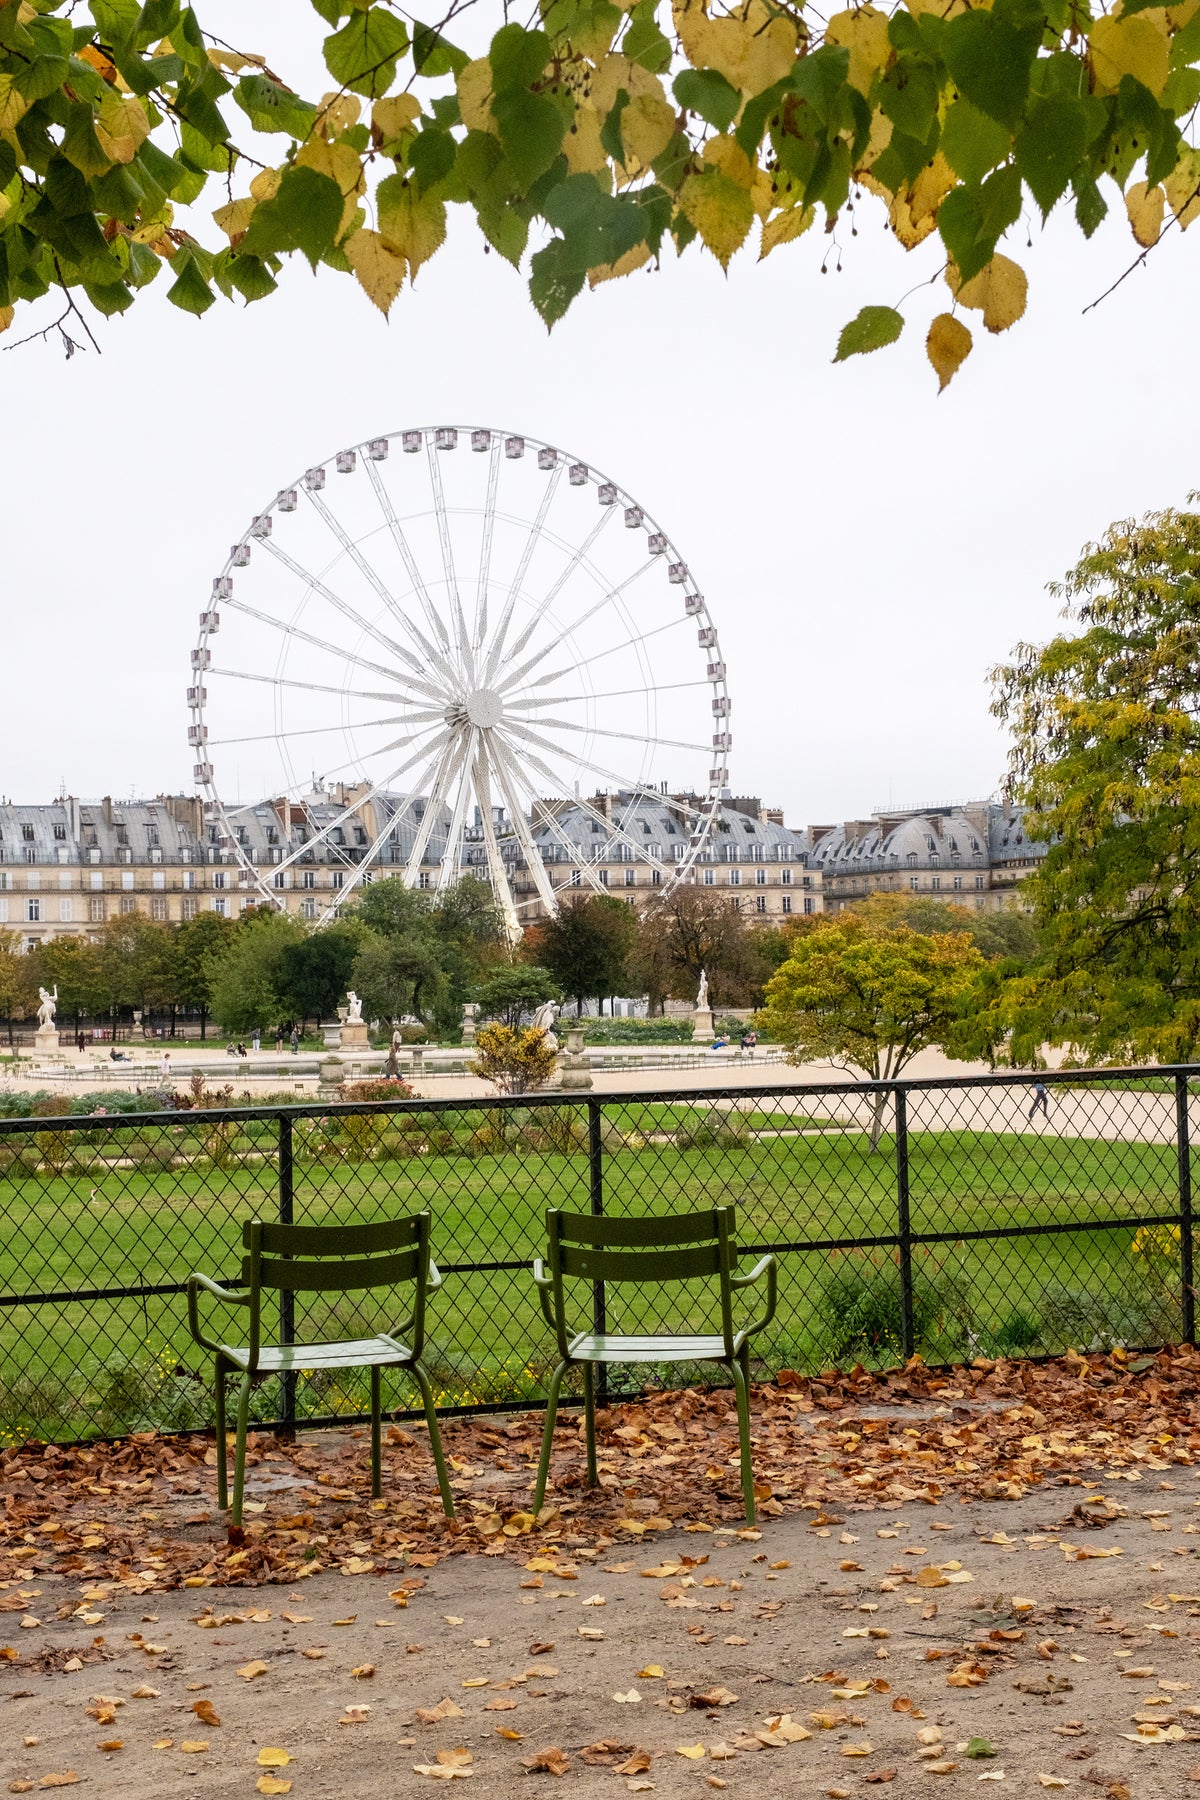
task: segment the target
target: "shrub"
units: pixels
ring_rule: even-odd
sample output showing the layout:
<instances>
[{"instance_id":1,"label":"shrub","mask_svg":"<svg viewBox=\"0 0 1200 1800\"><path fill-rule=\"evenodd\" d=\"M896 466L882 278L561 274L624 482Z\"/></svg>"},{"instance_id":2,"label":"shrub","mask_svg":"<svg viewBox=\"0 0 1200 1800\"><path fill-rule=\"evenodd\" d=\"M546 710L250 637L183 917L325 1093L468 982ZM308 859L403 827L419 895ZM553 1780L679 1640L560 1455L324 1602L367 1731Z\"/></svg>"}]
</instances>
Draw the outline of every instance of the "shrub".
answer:
<instances>
[{"instance_id":1,"label":"shrub","mask_svg":"<svg viewBox=\"0 0 1200 1800\"><path fill-rule=\"evenodd\" d=\"M1180 1326L1177 1304L1136 1277L1127 1282L1119 1292L1099 1293L1058 1283L1049 1284L1038 1296L1042 1322L1041 1338L1045 1348L1066 1347L1090 1351L1107 1351L1119 1346L1153 1344L1178 1338Z\"/></svg>"},{"instance_id":2,"label":"shrub","mask_svg":"<svg viewBox=\"0 0 1200 1800\"><path fill-rule=\"evenodd\" d=\"M397 1077L379 1077L342 1085L341 1098L349 1102L368 1103L402 1100L413 1096L414 1090L410 1085Z\"/></svg>"},{"instance_id":3,"label":"shrub","mask_svg":"<svg viewBox=\"0 0 1200 1800\"><path fill-rule=\"evenodd\" d=\"M826 1351L832 1361L839 1364L851 1355L860 1360L902 1357L904 1338L900 1270L895 1260L877 1253L851 1252L824 1279L818 1304L827 1326ZM924 1354L948 1361L968 1347L972 1316L969 1285L957 1272L930 1262L914 1266L912 1288L914 1344Z\"/></svg>"},{"instance_id":4,"label":"shrub","mask_svg":"<svg viewBox=\"0 0 1200 1800\"><path fill-rule=\"evenodd\" d=\"M569 1026L583 1024L585 1044L603 1046L691 1044L693 1025L690 1016L677 1019L657 1018L588 1018L576 1021L560 1019L558 1029L561 1036Z\"/></svg>"},{"instance_id":5,"label":"shrub","mask_svg":"<svg viewBox=\"0 0 1200 1800\"><path fill-rule=\"evenodd\" d=\"M997 1351L1005 1355L1026 1352L1034 1348L1041 1342L1042 1328L1040 1320L1018 1309L1009 1316L994 1334L994 1344Z\"/></svg>"}]
</instances>

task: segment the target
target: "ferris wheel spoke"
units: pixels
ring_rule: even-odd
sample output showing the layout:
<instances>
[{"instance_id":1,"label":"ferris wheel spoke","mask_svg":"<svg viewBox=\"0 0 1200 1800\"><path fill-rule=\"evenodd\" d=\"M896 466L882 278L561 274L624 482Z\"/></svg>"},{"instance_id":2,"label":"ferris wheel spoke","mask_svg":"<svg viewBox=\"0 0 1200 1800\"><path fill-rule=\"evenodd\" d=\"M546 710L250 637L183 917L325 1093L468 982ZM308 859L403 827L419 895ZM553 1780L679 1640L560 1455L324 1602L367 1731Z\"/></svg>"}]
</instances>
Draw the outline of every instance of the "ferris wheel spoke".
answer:
<instances>
[{"instance_id":1,"label":"ferris wheel spoke","mask_svg":"<svg viewBox=\"0 0 1200 1800\"><path fill-rule=\"evenodd\" d=\"M630 650L637 651L651 639L675 629L680 621L670 620L663 624L628 638L619 643L580 659L571 665L571 672L587 668L611 655ZM518 692L528 691L523 689Z\"/></svg>"},{"instance_id":2,"label":"ferris wheel spoke","mask_svg":"<svg viewBox=\"0 0 1200 1800\"><path fill-rule=\"evenodd\" d=\"M443 651L450 652L451 646L445 623L432 602L419 568L376 464L369 460L365 466L393 541L401 557L427 620ZM450 666L431 649L431 654L445 674L452 673Z\"/></svg>"},{"instance_id":3,"label":"ferris wheel spoke","mask_svg":"<svg viewBox=\"0 0 1200 1800\"><path fill-rule=\"evenodd\" d=\"M369 670L393 682L402 679L396 670L374 662L356 653L313 634L294 624L264 612L230 595L223 600L222 605L269 627L285 636L308 644L352 665ZM423 686L423 692L427 698L435 698L437 690Z\"/></svg>"},{"instance_id":4,"label":"ferris wheel spoke","mask_svg":"<svg viewBox=\"0 0 1200 1800\"><path fill-rule=\"evenodd\" d=\"M448 830L445 848L438 874L438 890L443 891L461 876L461 861L466 825L466 813L472 789L471 766L478 738L477 728L473 727L466 734L462 764Z\"/></svg>"},{"instance_id":5,"label":"ferris wheel spoke","mask_svg":"<svg viewBox=\"0 0 1200 1800\"><path fill-rule=\"evenodd\" d=\"M359 698L376 701L395 702L405 697L402 692L361 690L273 675L260 674L226 668L212 667L208 673L210 678L216 677L254 682L279 687L329 694L346 698Z\"/></svg>"},{"instance_id":6,"label":"ferris wheel spoke","mask_svg":"<svg viewBox=\"0 0 1200 1800\"><path fill-rule=\"evenodd\" d=\"M581 753L577 757L578 766L624 793L629 793L632 798L643 799L658 807L666 807L697 822L710 820L717 804L716 797L711 798L706 806L694 805L691 800L667 794L608 767L592 758Z\"/></svg>"},{"instance_id":7,"label":"ferris wheel spoke","mask_svg":"<svg viewBox=\"0 0 1200 1800\"><path fill-rule=\"evenodd\" d=\"M355 800L323 825L315 828L311 839L274 867L277 874L295 864L309 850L329 836L333 831L358 815L358 811L423 758L431 746L427 743L411 757L399 764L377 781L370 784L364 793L356 796ZM451 736L447 727L435 744L436 748Z\"/></svg>"},{"instance_id":8,"label":"ferris wheel spoke","mask_svg":"<svg viewBox=\"0 0 1200 1800\"><path fill-rule=\"evenodd\" d=\"M567 720L551 719L539 719L538 724L544 729L550 729L640 744L648 747L653 746L705 753L709 747L705 744L659 737L649 733L640 733L617 730L598 724L581 724ZM507 722L512 730L523 733L529 728L512 719Z\"/></svg>"},{"instance_id":9,"label":"ferris wheel spoke","mask_svg":"<svg viewBox=\"0 0 1200 1800\"><path fill-rule=\"evenodd\" d=\"M554 894L532 834L512 778L513 767L507 748L501 741L498 733L492 732L489 736L492 765L512 819L514 832L525 856L527 867L548 909L552 914L556 909Z\"/></svg>"},{"instance_id":10,"label":"ferris wheel spoke","mask_svg":"<svg viewBox=\"0 0 1200 1800\"><path fill-rule=\"evenodd\" d=\"M583 871L591 887L598 893L606 892L593 866L583 857L580 846L572 842L559 825L556 816L545 808L536 789L523 772L519 761L513 757L510 762L514 780L529 796L533 804L534 824L540 818L552 834L567 851L569 860ZM537 758L527 757L530 766L547 772ZM577 802L584 811L590 810L582 803ZM540 851L537 856L541 862Z\"/></svg>"},{"instance_id":11,"label":"ferris wheel spoke","mask_svg":"<svg viewBox=\"0 0 1200 1800\"><path fill-rule=\"evenodd\" d=\"M508 701L509 707L518 710L596 700L605 700L688 689L709 687L710 683L704 678L691 681L674 683L646 684L638 687L602 692L586 692L577 694L553 695L523 700Z\"/></svg>"},{"instance_id":12,"label":"ferris wheel spoke","mask_svg":"<svg viewBox=\"0 0 1200 1800\"><path fill-rule=\"evenodd\" d=\"M490 446L487 490L484 511L477 588L476 607L473 640L475 660L478 665L488 627L488 595L501 455L501 436L494 433Z\"/></svg>"},{"instance_id":13,"label":"ferris wheel spoke","mask_svg":"<svg viewBox=\"0 0 1200 1800\"><path fill-rule=\"evenodd\" d=\"M340 614L356 625L368 637L415 670L419 668L411 654L361 614L318 577L314 576L271 539L267 538L262 542L270 554L308 587L317 593Z\"/></svg>"},{"instance_id":14,"label":"ferris wheel spoke","mask_svg":"<svg viewBox=\"0 0 1200 1800\"><path fill-rule=\"evenodd\" d=\"M426 447L439 541L449 603L452 611L459 653L472 685L474 685L474 660L459 591L441 473L440 454L431 440L427 440Z\"/></svg>"},{"instance_id":15,"label":"ferris wheel spoke","mask_svg":"<svg viewBox=\"0 0 1200 1800\"><path fill-rule=\"evenodd\" d=\"M561 463L557 461L544 489L536 516L527 533L525 544L508 591L503 611L489 653L484 675L484 683L489 683L494 675L516 604L537 543L541 535L561 477Z\"/></svg>"},{"instance_id":16,"label":"ferris wheel spoke","mask_svg":"<svg viewBox=\"0 0 1200 1800\"><path fill-rule=\"evenodd\" d=\"M415 643L422 656L437 661L437 654L433 646L406 615L389 588L356 543L344 529L318 491L306 488L305 492L309 502L387 608L391 616ZM423 666L408 652L404 652L397 647L397 652L418 673L424 673Z\"/></svg>"},{"instance_id":17,"label":"ferris wheel spoke","mask_svg":"<svg viewBox=\"0 0 1200 1800\"><path fill-rule=\"evenodd\" d=\"M604 508L587 537L570 558L551 587L538 605L532 618L514 641L510 655L516 657L523 653L537 626L545 616L569 579L587 559L596 540L614 516L615 508Z\"/></svg>"},{"instance_id":18,"label":"ferris wheel spoke","mask_svg":"<svg viewBox=\"0 0 1200 1800\"><path fill-rule=\"evenodd\" d=\"M405 884L411 887L416 885L421 865L439 814L445 803L462 760L463 750L462 734L448 732L446 743L440 757L436 776L404 872Z\"/></svg>"},{"instance_id":19,"label":"ferris wheel spoke","mask_svg":"<svg viewBox=\"0 0 1200 1800\"><path fill-rule=\"evenodd\" d=\"M429 722L442 718L440 711L414 715L394 715L386 718L358 721L345 721L331 725L315 727L298 727L283 731L276 731L233 737L209 739L209 747L222 747L266 741L290 740L296 738L367 729L381 726Z\"/></svg>"},{"instance_id":20,"label":"ferris wheel spoke","mask_svg":"<svg viewBox=\"0 0 1200 1800\"><path fill-rule=\"evenodd\" d=\"M629 589L645 574L655 566L655 559L651 558L623 581L609 590L577 619L571 625L567 626L502 682L497 684L498 690L506 693L551 652L566 641L620 595Z\"/></svg>"},{"instance_id":21,"label":"ferris wheel spoke","mask_svg":"<svg viewBox=\"0 0 1200 1800\"><path fill-rule=\"evenodd\" d=\"M420 794L410 794L387 818L382 828L378 830L370 847L359 863L355 865L353 874L322 915L321 923L326 923L337 914L349 895L363 883L367 874L382 855L383 850L397 831L400 821L409 814ZM437 760L436 753L420 773L416 784L419 790Z\"/></svg>"},{"instance_id":22,"label":"ferris wheel spoke","mask_svg":"<svg viewBox=\"0 0 1200 1800\"><path fill-rule=\"evenodd\" d=\"M578 795L572 803L593 823L598 823L602 826L606 839L624 844L633 852L637 860L645 860L645 846L639 844L626 830L624 824L607 818L592 802ZM532 751L526 750L524 754L529 766L555 784L556 778L553 772L545 762ZM555 828L563 842L570 842ZM574 846L574 852L579 855L579 846Z\"/></svg>"},{"instance_id":23,"label":"ferris wheel spoke","mask_svg":"<svg viewBox=\"0 0 1200 1800\"><path fill-rule=\"evenodd\" d=\"M475 766L475 788L480 811L482 833L493 894L504 915L506 930L511 941L520 935L515 904L503 858L496 838L492 810L489 758L490 732L486 729L480 733Z\"/></svg>"}]
</instances>

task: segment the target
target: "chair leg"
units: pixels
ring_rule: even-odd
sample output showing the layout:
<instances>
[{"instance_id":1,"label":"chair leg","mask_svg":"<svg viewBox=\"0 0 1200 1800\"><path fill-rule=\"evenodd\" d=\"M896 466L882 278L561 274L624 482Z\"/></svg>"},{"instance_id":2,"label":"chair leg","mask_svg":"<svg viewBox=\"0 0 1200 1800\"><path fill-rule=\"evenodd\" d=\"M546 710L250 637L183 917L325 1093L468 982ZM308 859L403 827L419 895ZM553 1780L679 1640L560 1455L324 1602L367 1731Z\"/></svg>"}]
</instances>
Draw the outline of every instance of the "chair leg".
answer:
<instances>
[{"instance_id":1,"label":"chair leg","mask_svg":"<svg viewBox=\"0 0 1200 1800\"><path fill-rule=\"evenodd\" d=\"M242 1524L245 1470L246 1442L249 1405L252 1385L252 1375L248 1372L243 1375L239 1392L237 1410L234 1486L232 1524L238 1527Z\"/></svg>"},{"instance_id":2,"label":"chair leg","mask_svg":"<svg viewBox=\"0 0 1200 1800\"><path fill-rule=\"evenodd\" d=\"M740 1446L741 1475L747 1523L752 1527L756 1522L756 1509L750 1435L749 1384L748 1356L744 1353L733 1358L730 1364L736 1391Z\"/></svg>"},{"instance_id":3,"label":"chair leg","mask_svg":"<svg viewBox=\"0 0 1200 1800\"><path fill-rule=\"evenodd\" d=\"M224 1511L228 1508L227 1438L226 1413L226 1370L221 1359L217 1358L214 1365L215 1375L215 1408L217 1467L217 1502L219 1510Z\"/></svg>"},{"instance_id":4,"label":"chair leg","mask_svg":"<svg viewBox=\"0 0 1200 1800\"><path fill-rule=\"evenodd\" d=\"M587 1460L587 1481L589 1486L597 1486L598 1479L596 1459L595 1420L595 1366L589 1362L584 1364L585 1429Z\"/></svg>"},{"instance_id":5,"label":"chair leg","mask_svg":"<svg viewBox=\"0 0 1200 1800\"><path fill-rule=\"evenodd\" d=\"M452 1519L456 1515L445 1462L432 1390L427 1373L420 1362L414 1360L409 1366L420 1388L430 1435L430 1441L445 1517Z\"/></svg>"},{"instance_id":6,"label":"chair leg","mask_svg":"<svg viewBox=\"0 0 1200 1800\"><path fill-rule=\"evenodd\" d=\"M378 1499L381 1495L381 1372L378 1365L372 1365L370 1370L371 1384L371 1471L372 1497Z\"/></svg>"},{"instance_id":7,"label":"chair leg","mask_svg":"<svg viewBox=\"0 0 1200 1800\"><path fill-rule=\"evenodd\" d=\"M551 1378L548 1395L545 1427L533 1501L533 1510L535 1515L541 1511L544 1501L560 1387L569 1365L562 1361L556 1368Z\"/></svg>"}]
</instances>

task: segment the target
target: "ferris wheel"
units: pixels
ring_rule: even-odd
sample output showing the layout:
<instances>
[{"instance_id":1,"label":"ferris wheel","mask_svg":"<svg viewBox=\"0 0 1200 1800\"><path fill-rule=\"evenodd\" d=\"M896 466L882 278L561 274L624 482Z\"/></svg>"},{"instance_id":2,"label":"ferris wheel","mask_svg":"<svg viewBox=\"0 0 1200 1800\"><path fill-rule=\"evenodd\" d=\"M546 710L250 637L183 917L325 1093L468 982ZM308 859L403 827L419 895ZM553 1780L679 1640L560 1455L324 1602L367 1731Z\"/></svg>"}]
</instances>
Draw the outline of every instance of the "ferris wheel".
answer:
<instances>
[{"instance_id":1,"label":"ferris wheel","mask_svg":"<svg viewBox=\"0 0 1200 1800\"><path fill-rule=\"evenodd\" d=\"M472 871L487 879L514 935L529 911L553 912L570 889L604 891L599 862L662 859L645 820L668 804L682 827L673 861L656 865L661 889L688 878L709 834L727 776L730 701L715 623L683 556L653 517L618 484L583 461L520 433L438 425L373 438L306 469L253 517L213 583L191 659L189 740L207 816L262 898L278 906L295 864L321 858L346 865L315 916L331 918L361 882L387 874L440 891ZM250 824L267 802L286 825L268 869Z\"/></svg>"}]
</instances>

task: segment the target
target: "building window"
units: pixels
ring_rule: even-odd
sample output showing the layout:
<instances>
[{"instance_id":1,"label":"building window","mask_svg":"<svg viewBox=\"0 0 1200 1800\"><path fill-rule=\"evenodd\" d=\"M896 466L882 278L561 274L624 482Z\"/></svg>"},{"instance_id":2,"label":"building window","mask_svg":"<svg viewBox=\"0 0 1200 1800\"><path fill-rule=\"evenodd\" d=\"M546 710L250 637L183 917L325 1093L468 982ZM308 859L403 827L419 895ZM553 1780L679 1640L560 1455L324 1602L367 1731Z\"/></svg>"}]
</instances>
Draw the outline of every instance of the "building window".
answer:
<instances>
[{"instance_id":1,"label":"building window","mask_svg":"<svg viewBox=\"0 0 1200 1800\"><path fill-rule=\"evenodd\" d=\"M975 888L978 890L982 890L984 886L984 878L981 876L975 876Z\"/></svg>"},{"instance_id":2,"label":"building window","mask_svg":"<svg viewBox=\"0 0 1200 1800\"><path fill-rule=\"evenodd\" d=\"M417 885L420 890L428 890L431 884L431 875L428 870L419 871Z\"/></svg>"},{"instance_id":3,"label":"building window","mask_svg":"<svg viewBox=\"0 0 1200 1800\"><path fill-rule=\"evenodd\" d=\"M224 871L219 870L213 872L212 881L213 890L222 890L226 888L227 882L227 877ZM123 886L127 878L131 884L132 877L128 878L123 877Z\"/></svg>"},{"instance_id":4,"label":"building window","mask_svg":"<svg viewBox=\"0 0 1200 1800\"><path fill-rule=\"evenodd\" d=\"M962 889L962 876L955 876L953 879L953 886L954 890L958 891Z\"/></svg>"},{"instance_id":5,"label":"building window","mask_svg":"<svg viewBox=\"0 0 1200 1800\"><path fill-rule=\"evenodd\" d=\"M152 872L152 885L154 889L159 890L165 889L165 874L161 870Z\"/></svg>"},{"instance_id":6,"label":"building window","mask_svg":"<svg viewBox=\"0 0 1200 1800\"><path fill-rule=\"evenodd\" d=\"M88 902L88 919L90 923L99 923L104 921L106 917L106 901L104 895L90 895Z\"/></svg>"},{"instance_id":7,"label":"building window","mask_svg":"<svg viewBox=\"0 0 1200 1800\"><path fill-rule=\"evenodd\" d=\"M186 895L182 898L180 912L181 920L190 920L195 918L197 914L197 898L193 895Z\"/></svg>"},{"instance_id":8,"label":"building window","mask_svg":"<svg viewBox=\"0 0 1200 1800\"><path fill-rule=\"evenodd\" d=\"M636 885L636 871L633 867L625 870L624 877L625 887L632 887Z\"/></svg>"},{"instance_id":9,"label":"building window","mask_svg":"<svg viewBox=\"0 0 1200 1800\"><path fill-rule=\"evenodd\" d=\"M729 885L735 887L740 885L740 869L731 869L729 873Z\"/></svg>"},{"instance_id":10,"label":"building window","mask_svg":"<svg viewBox=\"0 0 1200 1800\"><path fill-rule=\"evenodd\" d=\"M166 921L169 916L167 899L165 894L156 894L151 896L150 913L151 918L158 921Z\"/></svg>"},{"instance_id":11,"label":"building window","mask_svg":"<svg viewBox=\"0 0 1200 1800\"><path fill-rule=\"evenodd\" d=\"M32 824L25 823L22 827L22 833L23 841L29 843L34 843L34 829Z\"/></svg>"},{"instance_id":12,"label":"building window","mask_svg":"<svg viewBox=\"0 0 1200 1800\"><path fill-rule=\"evenodd\" d=\"M805 897L803 905L803 909L806 914L812 914L815 909L815 905L814 900L810 897Z\"/></svg>"},{"instance_id":13,"label":"building window","mask_svg":"<svg viewBox=\"0 0 1200 1800\"><path fill-rule=\"evenodd\" d=\"M782 911L786 914L790 914L792 910L792 897L789 895L784 895L782 899Z\"/></svg>"},{"instance_id":14,"label":"building window","mask_svg":"<svg viewBox=\"0 0 1200 1800\"><path fill-rule=\"evenodd\" d=\"M306 870L302 872L301 881L301 887L305 889L312 889L316 886L315 877L315 872L311 870ZM340 885L340 879L335 879L335 885Z\"/></svg>"},{"instance_id":15,"label":"building window","mask_svg":"<svg viewBox=\"0 0 1200 1800\"><path fill-rule=\"evenodd\" d=\"M911 876L909 881L909 885L911 890L915 891L919 890L920 884L919 877L915 876Z\"/></svg>"},{"instance_id":16,"label":"building window","mask_svg":"<svg viewBox=\"0 0 1200 1800\"><path fill-rule=\"evenodd\" d=\"M934 875L931 879L931 888L934 890L940 890L941 886L941 879L939 875Z\"/></svg>"},{"instance_id":17,"label":"building window","mask_svg":"<svg viewBox=\"0 0 1200 1800\"><path fill-rule=\"evenodd\" d=\"M122 915L129 915L137 912L137 896L133 894L123 894L120 899L120 911Z\"/></svg>"},{"instance_id":18,"label":"building window","mask_svg":"<svg viewBox=\"0 0 1200 1800\"><path fill-rule=\"evenodd\" d=\"M62 823L56 823L53 828L54 839L59 842L66 842L66 826Z\"/></svg>"},{"instance_id":19,"label":"building window","mask_svg":"<svg viewBox=\"0 0 1200 1800\"><path fill-rule=\"evenodd\" d=\"M26 921L30 923L41 922L40 898L28 898L26 904Z\"/></svg>"},{"instance_id":20,"label":"building window","mask_svg":"<svg viewBox=\"0 0 1200 1800\"><path fill-rule=\"evenodd\" d=\"M765 886L767 881L767 873L764 867L756 870L756 884L759 886Z\"/></svg>"},{"instance_id":21,"label":"building window","mask_svg":"<svg viewBox=\"0 0 1200 1800\"><path fill-rule=\"evenodd\" d=\"M60 899L59 908L59 914L60 922L71 922L73 917L72 901L69 897Z\"/></svg>"},{"instance_id":22,"label":"building window","mask_svg":"<svg viewBox=\"0 0 1200 1800\"><path fill-rule=\"evenodd\" d=\"M662 878L661 870L656 868L651 871L651 885L656 887L661 886Z\"/></svg>"},{"instance_id":23,"label":"building window","mask_svg":"<svg viewBox=\"0 0 1200 1800\"><path fill-rule=\"evenodd\" d=\"M704 868L704 885L715 885L715 871L711 868Z\"/></svg>"},{"instance_id":24,"label":"building window","mask_svg":"<svg viewBox=\"0 0 1200 1800\"><path fill-rule=\"evenodd\" d=\"M194 888L195 884L195 871L188 869L183 872L182 883L184 890L190 890ZM195 916L194 910L189 916Z\"/></svg>"},{"instance_id":25,"label":"building window","mask_svg":"<svg viewBox=\"0 0 1200 1800\"><path fill-rule=\"evenodd\" d=\"M343 889L345 880L344 872L340 870L334 870L331 875L331 886L335 889ZM310 886L315 885L315 879L311 879L307 881L302 881L302 885Z\"/></svg>"},{"instance_id":26,"label":"building window","mask_svg":"<svg viewBox=\"0 0 1200 1800\"><path fill-rule=\"evenodd\" d=\"M767 908L766 895L758 895L756 898L756 912L760 914L765 913Z\"/></svg>"},{"instance_id":27,"label":"building window","mask_svg":"<svg viewBox=\"0 0 1200 1800\"><path fill-rule=\"evenodd\" d=\"M741 898L735 896L731 902L732 909L735 911L740 911L741 907Z\"/></svg>"},{"instance_id":28,"label":"building window","mask_svg":"<svg viewBox=\"0 0 1200 1800\"><path fill-rule=\"evenodd\" d=\"M0 923L7 924L9 919L9 902L6 897L0 900Z\"/></svg>"},{"instance_id":29,"label":"building window","mask_svg":"<svg viewBox=\"0 0 1200 1800\"><path fill-rule=\"evenodd\" d=\"M214 897L212 900L212 911L222 917L229 917L229 900L223 897Z\"/></svg>"},{"instance_id":30,"label":"building window","mask_svg":"<svg viewBox=\"0 0 1200 1800\"><path fill-rule=\"evenodd\" d=\"M581 885L581 872L578 868L571 870L571 877L570 886L577 887Z\"/></svg>"},{"instance_id":31,"label":"building window","mask_svg":"<svg viewBox=\"0 0 1200 1800\"><path fill-rule=\"evenodd\" d=\"M301 901L300 910L301 916L306 920L315 920L317 913L317 903L315 899L310 898L306 898Z\"/></svg>"},{"instance_id":32,"label":"building window","mask_svg":"<svg viewBox=\"0 0 1200 1800\"><path fill-rule=\"evenodd\" d=\"M790 886L792 883L793 870L789 868L785 868L781 873L780 879L783 886Z\"/></svg>"},{"instance_id":33,"label":"building window","mask_svg":"<svg viewBox=\"0 0 1200 1800\"><path fill-rule=\"evenodd\" d=\"M601 868L598 872L598 876L601 886L606 887L609 885L609 872L607 868Z\"/></svg>"}]
</instances>

